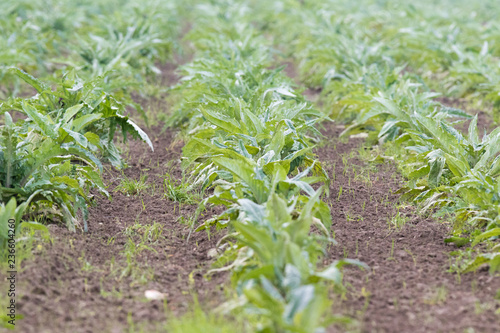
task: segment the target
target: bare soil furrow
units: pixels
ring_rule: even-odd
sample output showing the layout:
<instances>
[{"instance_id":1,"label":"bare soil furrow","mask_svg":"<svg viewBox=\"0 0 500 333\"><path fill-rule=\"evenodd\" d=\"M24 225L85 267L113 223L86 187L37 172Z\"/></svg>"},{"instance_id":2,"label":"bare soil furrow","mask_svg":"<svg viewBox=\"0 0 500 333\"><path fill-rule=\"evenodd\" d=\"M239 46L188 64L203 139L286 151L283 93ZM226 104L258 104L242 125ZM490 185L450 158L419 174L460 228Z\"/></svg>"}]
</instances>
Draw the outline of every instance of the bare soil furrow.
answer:
<instances>
[{"instance_id":1,"label":"bare soil furrow","mask_svg":"<svg viewBox=\"0 0 500 333\"><path fill-rule=\"evenodd\" d=\"M486 268L474 273L459 275L448 271L454 259L449 253L457 249L454 245L446 245L443 241L448 235L450 228L449 220L439 221L419 213L417 208L399 200L399 195L395 193L403 184L396 170L394 163L389 160L384 164L375 166L360 158L359 151L363 141L355 138L344 144L337 137L341 130L334 124L327 124L323 134L331 140L316 150L320 160L328 166L330 175L335 174L330 189L329 203L332 209L333 231L338 245L330 248L327 261L344 257L358 259L369 265L370 269L365 271L351 266L345 270L346 294L335 303L336 311L359 318L359 329L363 332L464 332L471 328L476 332L498 332L500 321L495 312L500 304L493 298L500 286L498 279L489 275Z\"/></svg>"},{"instance_id":2,"label":"bare soil furrow","mask_svg":"<svg viewBox=\"0 0 500 333\"><path fill-rule=\"evenodd\" d=\"M155 126L147 131L154 145L154 153L143 142L131 141L124 148L129 166L121 172L108 166L102 177L112 197L112 201L98 197L95 206L89 210L89 233L71 233L65 226L49 225L53 242L40 244L34 257L24 262L22 270L18 277L18 311L24 315L24 319L18 321L18 332L69 332L122 332L137 325L153 326L165 320L167 311L178 315L187 310L193 302L193 294L197 294L202 304L208 307L220 304L227 275L219 274L206 279L204 275L213 261L207 254L220 238L220 234L193 233L187 243L190 227L186 222L196 212L197 204L180 203L166 198L164 190L164 180L167 173L174 183L180 183L182 176L180 160L183 143L176 138L176 133L169 130L163 131L161 126ZM145 188L137 194L127 194L118 190L123 178L140 182L141 176L145 178ZM163 73L162 84L169 86L175 83L177 77L174 72L176 66L169 64L162 66ZM164 294L164 300L148 301L145 297L145 290L156 290ZM199 219L205 219L221 210L209 208ZM146 110L149 101L141 101ZM157 229L143 229L140 225ZM153 107L159 105L158 101L154 101ZM157 238L154 233L161 229Z\"/></svg>"}]
</instances>

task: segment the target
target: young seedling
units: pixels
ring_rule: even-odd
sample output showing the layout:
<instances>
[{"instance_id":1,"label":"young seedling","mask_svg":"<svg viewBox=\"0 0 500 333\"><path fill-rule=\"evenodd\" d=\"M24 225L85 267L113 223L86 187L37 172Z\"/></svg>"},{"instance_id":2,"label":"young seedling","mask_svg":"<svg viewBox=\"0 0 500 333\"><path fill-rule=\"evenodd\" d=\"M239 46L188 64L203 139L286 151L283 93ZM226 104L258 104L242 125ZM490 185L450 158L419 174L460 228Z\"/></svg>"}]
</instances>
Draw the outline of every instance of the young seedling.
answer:
<instances>
[{"instance_id":1,"label":"young seedling","mask_svg":"<svg viewBox=\"0 0 500 333\"><path fill-rule=\"evenodd\" d=\"M413 261L414 265L415 268L417 265L416 257L415 256L411 251L410 249L405 248L404 251L410 255Z\"/></svg>"},{"instance_id":2,"label":"young seedling","mask_svg":"<svg viewBox=\"0 0 500 333\"><path fill-rule=\"evenodd\" d=\"M196 204L200 202L201 198L201 194L193 190L186 180L184 175L178 184L171 175L167 173L164 178L164 182L163 182L165 197L173 201L181 203L192 204Z\"/></svg>"},{"instance_id":3,"label":"young seedling","mask_svg":"<svg viewBox=\"0 0 500 333\"><path fill-rule=\"evenodd\" d=\"M90 272L94 270L94 268L88 260L86 259L84 250L83 252L82 250L81 256L78 259L82 265L81 270L84 272Z\"/></svg>"},{"instance_id":4,"label":"young seedling","mask_svg":"<svg viewBox=\"0 0 500 333\"><path fill-rule=\"evenodd\" d=\"M394 254L394 248L395 244L394 239L392 239L390 252L390 256L387 259L387 260L392 261L396 260L395 259Z\"/></svg>"},{"instance_id":5,"label":"young seedling","mask_svg":"<svg viewBox=\"0 0 500 333\"><path fill-rule=\"evenodd\" d=\"M424 298L424 303L431 305L440 305L444 304L446 300L448 295L448 291L446 287L444 285L442 286L436 287L435 289Z\"/></svg>"},{"instance_id":6,"label":"young seedling","mask_svg":"<svg viewBox=\"0 0 500 333\"><path fill-rule=\"evenodd\" d=\"M132 195L136 195L149 188L149 186L146 182L148 176L145 174L141 175L139 180L132 179L127 177L123 174L123 177L121 178L120 183L114 190L114 191L118 191L128 196Z\"/></svg>"},{"instance_id":7,"label":"young seedling","mask_svg":"<svg viewBox=\"0 0 500 333\"><path fill-rule=\"evenodd\" d=\"M389 219L388 220L388 224L389 228L394 228L399 230L408 222L410 218L407 216L398 211L396 214Z\"/></svg>"}]
</instances>

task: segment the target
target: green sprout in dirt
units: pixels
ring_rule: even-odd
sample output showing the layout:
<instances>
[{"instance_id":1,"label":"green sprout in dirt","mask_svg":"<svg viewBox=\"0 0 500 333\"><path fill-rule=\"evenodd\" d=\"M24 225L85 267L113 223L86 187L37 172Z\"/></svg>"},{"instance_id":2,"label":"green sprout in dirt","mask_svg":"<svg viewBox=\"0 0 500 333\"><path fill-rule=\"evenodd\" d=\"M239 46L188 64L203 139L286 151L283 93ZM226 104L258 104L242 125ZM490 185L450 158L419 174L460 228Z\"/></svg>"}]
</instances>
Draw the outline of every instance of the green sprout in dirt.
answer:
<instances>
[{"instance_id":1,"label":"green sprout in dirt","mask_svg":"<svg viewBox=\"0 0 500 333\"><path fill-rule=\"evenodd\" d=\"M147 174L142 174L138 180L131 178L126 177L124 174L120 180L120 184L113 191L118 191L128 196L133 195L138 195L150 187L150 185L146 183L148 176Z\"/></svg>"},{"instance_id":2,"label":"green sprout in dirt","mask_svg":"<svg viewBox=\"0 0 500 333\"><path fill-rule=\"evenodd\" d=\"M403 228L410 219L406 214L399 211L399 208L396 213L391 216L387 221L389 228L394 228L399 230L399 229Z\"/></svg>"},{"instance_id":3,"label":"green sprout in dirt","mask_svg":"<svg viewBox=\"0 0 500 333\"><path fill-rule=\"evenodd\" d=\"M180 317L174 316L167 321L168 332L177 333L227 333L240 332L242 333L249 332L248 327L244 326L242 318L238 319L233 317L229 318L222 317L221 314L208 313L203 310L195 298L194 306L192 310Z\"/></svg>"},{"instance_id":4,"label":"green sprout in dirt","mask_svg":"<svg viewBox=\"0 0 500 333\"><path fill-rule=\"evenodd\" d=\"M171 174L167 173L164 178L163 184L165 197L173 201L181 203L191 204L198 204L201 200L201 194L192 188L187 182L184 175L178 182Z\"/></svg>"},{"instance_id":5,"label":"green sprout in dirt","mask_svg":"<svg viewBox=\"0 0 500 333\"><path fill-rule=\"evenodd\" d=\"M136 284L134 283L144 284L152 280L154 275L152 268L146 266L143 262L139 262L137 256L142 252L146 250L156 253L158 252L155 249L147 245L146 244L144 238L139 242L136 243L132 238L129 238L124 247L122 254L125 257L126 265L123 269L118 268L119 278L117 279L121 280L128 277L134 282L131 283Z\"/></svg>"},{"instance_id":6,"label":"green sprout in dirt","mask_svg":"<svg viewBox=\"0 0 500 333\"><path fill-rule=\"evenodd\" d=\"M143 243L153 243L157 242L160 238L163 232L163 226L155 221L153 224L144 225L137 222L133 225L126 228L124 234L129 237L139 236Z\"/></svg>"},{"instance_id":7,"label":"green sprout in dirt","mask_svg":"<svg viewBox=\"0 0 500 333\"><path fill-rule=\"evenodd\" d=\"M441 305L446 302L448 295L448 291L445 286L439 286L437 287L436 287L427 294L424 299L424 303L431 305Z\"/></svg>"}]
</instances>

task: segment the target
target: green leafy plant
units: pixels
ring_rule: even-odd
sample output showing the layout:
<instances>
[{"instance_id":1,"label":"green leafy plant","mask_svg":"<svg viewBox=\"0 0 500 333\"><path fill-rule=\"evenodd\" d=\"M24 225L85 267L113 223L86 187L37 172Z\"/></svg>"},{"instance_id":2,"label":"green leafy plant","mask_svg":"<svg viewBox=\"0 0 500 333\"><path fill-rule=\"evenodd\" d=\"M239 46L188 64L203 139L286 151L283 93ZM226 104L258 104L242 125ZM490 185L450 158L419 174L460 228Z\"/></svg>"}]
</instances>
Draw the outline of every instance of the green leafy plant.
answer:
<instances>
[{"instance_id":1,"label":"green leafy plant","mask_svg":"<svg viewBox=\"0 0 500 333\"><path fill-rule=\"evenodd\" d=\"M189 37L203 53L182 68L185 75L174 91L182 97L169 123L182 128L187 142L183 149L183 167L191 173L191 187L206 190L209 194L200 205L200 210L211 205L226 206L226 211L196 226L198 231L208 229L213 226L229 228L229 234L218 243L218 248L227 248L225 255L230 264L214 269L210 272L231 270L239 298L221 305L221 311L242 311L248 316L259 315L259 331L285 331L307 332L325 328L329 322L327 291L331 288L341 288L341 268L345 263L362 264L354 261L337 261L325 268L318 270L318 260L326 245L333 242L330 236L331 217L329 207L321 200L322 188L314 190L313 185L329 182L327 174L311 152L320 135L314 125L326 117L306 103L303 97L294 91L289 79L282 74L282 68L268 69L269 51L265 41L249 25L243 12L233 11L237 7L205 5L200 7L206 15L202 25L195 27ZM312 233L313 228L320 234Z\"/></svg>"},{"instance_id":2,"label":"green leafy plant","mask_svg":"<svg viewBox=\"0 0 500 333\"><path fill-rule=\"evenodd\" d=\"M56 90L52 90L49 85L16 68L10 70L35 88L39 94L29 99L17 98L9 100L7 104L0 106L5 120L5 125L1 126L0 147L0 199L5 202L14 197L20 203L30 198L32 209L28 212L33 215L44 214L63 220L72 231L78 223L77 210L82 210L83 227L86 231L87 204L91 201L90 189L95 188L103 195L109 196L100 177L102 169L101 159L105 158L116 166L121 166L122 162L118 151L113 142L115 128L119 125L125 138L128 133L147 142L153 148L148 136L132 121L118 112L125 108L110 95L103 92L99 85L103 78L85 83L78 79L73 71L67 73ZM20 112L26 117L14 123L10 114L10 109Z\"/></svg>"},{"instance_id":3,"label":"green leafy plant","mask_svg":"<svg viewBox=\"0 0 500 333\"><path fill-rule=\"evenodd\" d=\"M7 204L1 203L0 206L0 248L2 256L13 253L12 251L9 251L11 245L15 246L16 238L24 229L36 230L41 231L46 240L48 237L48 231L46 227L40 223L23 221L22 218L28 208L29 203L36 194L35 194L26 201L18 205L15 198L10 199Z\"/></svg>"},{"instance_id":4,"label":"green leafy plant","mask_svg":"<svg viewBox=\"0 0 500 333\"><path fill-rule=\"evenodd\" d=\"M37 90L38 94L29 99L17 98L10 100L7 105L3 105L0 110L15 110L25 114L41 128L45 126L44 121L54 125L54 130L44 134L48 135L57 130L64 129L66 136L74 139L84 148L96 151L96 147L100 150L103 156L116 166L121 166L122 164L119 154L113 142L116 130L120 126L125 140L128 134L144 141L153 149L152 143L146 133L139 128L129 117L123 115L125 106L104 90L102 86L105 78L101 77L85 82L78 78L74 70L67 72L62 78L56 89L52 90L49 85L16 68L10 70Z\"/></svg>"},{"instance_id":5,"label":"green leafy plant","mask_svg":"<svg viewBox=\"0 0 500 333\"><path fill-rule=\"evenodd\" d=\"M3 202L16 198L19 203L28 202L34 207L30 213L35 215L44 214L46 208L48 214L62 218L71 230L77 223L76 217L77 209L82 209L84 224L86 220L86 201L89 197L90 188L97 188L102 194L107 195L99 173L102 167L100 161L74 137L68 134L67 130L56 125L43 115L39 113L26 103L22 105L33 121L22 121L14 124L9 113L5 113L6 124L1 128L0 145L2 149L0 153L1 166L0 171L0 197Z\"/></svg>"},{"instance_id":6,"label":"green leafy plant","mask_svg":"<svg viewBox=\"0 0 500 333\"><path fill-rule=\"evenodd\" d=\"M497 268L498 237L475 238L498 228L499 203L498 180L498 129L480 138L476 119L461 110L450 106L450 97L466 97L476 101L476 105L496 108L498 103L498 67L495 60L499 50L491 44L491 32L483 33L484 25L463 15L469 8L486 22L491 14L487 9L490 4L486 2L478 6L463 2L454 14L434 11L435 6L426 0L417 5L403 4L395 11L393 7L367 1L364 6L357 5L355 11L346 1L336 2L335 15L331 10L332 2L305 2L299 6L288 6L261 14L271 23L265 27L271 34L286 30L279 42L284 52L295 60L300 74L311 89L322 88L321 102L338 120L348 124L343 134L368 133L368 143L377 144L393 141L402 148L396 150L398 165L410 182L401 190L405 198L418 202L424 212L432 212L439 208L439 214L452 214L455 220L453 233L447 241L462 245L472 244L476 238L486 252L471 261L469 271L483 263L489 263L492 274ZM471 119L468 130L458 129L462 121ZM437 101L440 92L446 96ZM486 39L469 38L481 35ZM450 27L449 22L461 22ZM445 6L456 6L446 1Z\"/></svg>"}]
</instances>

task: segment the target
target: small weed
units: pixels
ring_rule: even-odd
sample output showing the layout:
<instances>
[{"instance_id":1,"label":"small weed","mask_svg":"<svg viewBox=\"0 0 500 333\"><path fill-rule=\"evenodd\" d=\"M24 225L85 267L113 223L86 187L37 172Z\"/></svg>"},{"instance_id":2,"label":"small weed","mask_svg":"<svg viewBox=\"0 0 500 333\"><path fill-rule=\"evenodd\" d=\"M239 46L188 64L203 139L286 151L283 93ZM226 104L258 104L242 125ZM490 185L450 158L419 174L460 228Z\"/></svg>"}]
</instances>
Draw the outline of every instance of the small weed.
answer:
<instances>
[{"instance_id":1,"label":"small weed","mask_svg":"<svg viewBox=\"0 0 500 333\"><path fill-rule=\"evenodd\" d=\"M361 295L365 301L363 306L363 310L361 311L365 312L368 308L372 294L363 287L362 286Z\"/></svg>"},{"instance_id":2,"label":"small weed","mask_svg":"<svg viewBox=\"0 0 500 333\"><path fill-rule=\"evenodd\" d=\"M439 287L438 287L425 298L424 301L425 304L434 305L442 305L446 301L448 294L448 292L445 286L441 286Z\"/></svg>"},{"instance_id":3,"label":"small weed","mask_svg":"<svg viewBox=\"0 0 500 333\"><path fill-rule=\"evenodd\" d=\"M100 295L104 298L110 298L121 299L123 298L123 294L118 290L117 290L115 286L112 287L111 291L106 291L102 283L102 279L101 278L100 285Z\"/></svg>"},{"instance_id":4,"label":"small weed","mask_svg":"<svg viewBox=\"0 0 500 333\"><path fill-rule=\"evenodd\" d=\"M125 229L124 234L130 237L136 236L138 235L142 237L142 243L154 243L161 237L163 230L163 226L156 222L150 225L143 225L137 222L135 224Z\"/></svg>"},{"instance_id":5,"label":"small weed","mask_svg":"<svg viewBox=\"0 0 500 333\"><path fill-rule=\"evenodd\" d=\"M390 254L390 255L387 259L387 260L391 260L391 261L395 260L394 255L394 245L395 243L393 238L392 240Z\"/></svg>"},{"instance_id":6,"label":"small weed","mask_svg":"<svg viewBox=\"0 0 500 333\"><path fill-rule=\"evenodd\" d=\"M121 178L120 183L115 189L114 191L118 191L128 196L132 195L136 195L150 187L147 183L146 185L147 176L148 175L145 174L141 175L139 180L132 179L127 177L123 175L123 178Z\"/></svg>"},{"instance_id":7,"label":"small weed","mask_svg":"<svg viewBox=\"0 0 500 333\"><path fill-rule=\"evenodd\" d=\"M411 256L414 263L414 267L416 267L417 264L416 259L416 258L413 253L408 249L406 248L403 250Z\"/></svg>"},{"instance_id":8,"label":"small weed","mask_svg":"<svg viewBox=\"0 0 500 333\"><path fill-rule=\"evenodd\" d=\"M169 173L167 173L164 178L164 182L163 182L165 197L173 201L181 203L193 204L197 204L201 199L201 194L192 190L191 186L187 182L184 175L180 181L180 184L177 183Z\"/></svg>"},{"instance_id":9,"label":"small weed","mask_svg":"<svg viewBox=\"0 0 500 333\"><path fill-rule=\"evenodd\" d=\"M475 304L475 313L476 315L480 315L485 312L495 310L496 305L492 302L484 302L476 301Z\"/></svg>"},{"instance_id":10,"label":"small weed","mask_svg":"<svg viewBox=\"0 0 500 333\"><path fill-rule=\"evenodd\" d=\"M78 259L82 266L81 270L84 272L90 272L94 270L94 268L91 264L85 257L85 253L83 250L82 253L80 257Z\"/></svg>"},{"instance_id":11,"label":"small weed","mask_svg":"<svg viewBox=\"0 0 500 333\"><path fill-rule=\"evenodd\" d=\"M146 250L151 251L157 253L157 251L150 247L145 244L145 237L143 237L139 243L135 243L133 239L129 238L121 254L126 257L126 266L119 271L119 280L128 277L133 281L132 284L144 284L153 279L154 275L154 270L150 267L144 267L144 265L138 264L137 257L142 251Z\"/></svg>"},{"instance_id":12,"label":"small weed","mask_svg":"<svg viewBox=\"0 0 500 333\"><path fill-rule=\"evenodd\" d=\"M346 217L346 221L349 222L353 222L351 221L358 222L362 221L365 219L359 214L352 214L352 213L348 211L344 212L344 213Z\"/></svg>"},{"instance_id":13,"label":"small weed","mask_svg":"<svg viewBox=\"0 0 500 333\"><path fill-rule=\"evenodd\" d=\"M167 331L172 333L183 332L189 332L196 333L200 332L213 333L218 332L216 333L248 332L248 331L243 324L243 321L232 317L228 318L226 317L222 318L215 314L204 312L195 297L193 310L192 310L181 316L171 316L167 322Z\"/></svg>"},{"instance_id":14,"label":"small weed","mask_svg":"<svg viewBox=\"0 0 500 333\"><path fill-rule=\"evenodd\" d=\"M450 267L447 272L453 273L457 273L457 278L460 279L460 274L467 265L467 263L472 261L476 253L473 248L469 248L465 249L461 249L454 251L450 252Z\"/></svg>"},{"instance_id":15,"label":"small weed","mask_svg":"<svg viewBox=\"0 0 500 333\"><path fill-rule=\"evenodd\" d=\"M401 213L398 208L398 212L389 219L388 220L388 224L389 228L393 228L400 229L410 220L410 218L404 214Z\"/></svg>"}]
</instances>

